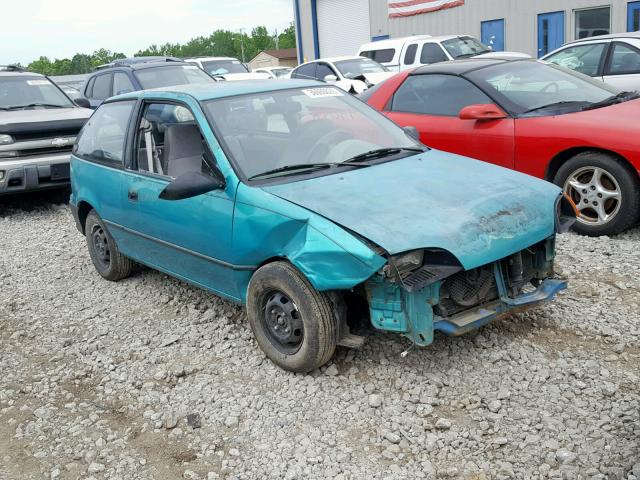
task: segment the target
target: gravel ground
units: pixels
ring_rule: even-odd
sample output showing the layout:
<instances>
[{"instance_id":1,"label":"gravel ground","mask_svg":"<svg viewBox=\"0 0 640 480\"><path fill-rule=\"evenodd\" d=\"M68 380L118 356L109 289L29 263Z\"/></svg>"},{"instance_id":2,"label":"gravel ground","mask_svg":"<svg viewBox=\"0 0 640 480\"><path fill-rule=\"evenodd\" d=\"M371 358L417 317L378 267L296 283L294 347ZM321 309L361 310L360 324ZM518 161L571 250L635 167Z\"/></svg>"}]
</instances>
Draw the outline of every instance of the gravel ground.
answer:
<instances>
[{"instance_id":1,"label":"gravel ground","mask_svg":"<svg viewBox=\"0 0 640 480\"><path fill-rule=\"evenodd\" d=\"M372 331L363 350L339 350L329 366L305 376L286 373L266 361L254 341L241 308L149 269L141 269L131 278L116 284L102 280L91 265L83 239L76 231L62 193L0 200L0 479L126 479L319 478L397 479L436 478L502 479L513 478L640 479L640 228L615 238L592 239L570 234L559 239L559 269L572 283L556 302L455 339L437 335L433 346L419 350L397 335Z\"/></svg>"}]
</instances>

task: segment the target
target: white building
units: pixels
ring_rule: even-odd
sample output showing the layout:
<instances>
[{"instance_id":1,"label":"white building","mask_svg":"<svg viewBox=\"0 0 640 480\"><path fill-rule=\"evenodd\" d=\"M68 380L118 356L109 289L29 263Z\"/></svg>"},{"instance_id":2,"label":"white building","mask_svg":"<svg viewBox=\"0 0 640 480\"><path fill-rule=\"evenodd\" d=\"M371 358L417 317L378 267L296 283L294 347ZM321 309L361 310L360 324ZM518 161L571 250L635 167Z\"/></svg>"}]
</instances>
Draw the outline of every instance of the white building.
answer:
<instances>
[{"instance_id":1,"label":"white building","mask_svg":"<svg viewBox=\"0 0 640 480\"><path fill-rule=\"evenodd\" d=\"M356 54L359 46L369 41L418 34L442 35L451 34L467 34L477 37L497 51L503 50L518 51L538 57L571 40L601 34L640 30L640 0L413 0L413 7L399 6L399 0L294 0L298 53L299 62L325 57Z\"/></svg>"}]
</instances>

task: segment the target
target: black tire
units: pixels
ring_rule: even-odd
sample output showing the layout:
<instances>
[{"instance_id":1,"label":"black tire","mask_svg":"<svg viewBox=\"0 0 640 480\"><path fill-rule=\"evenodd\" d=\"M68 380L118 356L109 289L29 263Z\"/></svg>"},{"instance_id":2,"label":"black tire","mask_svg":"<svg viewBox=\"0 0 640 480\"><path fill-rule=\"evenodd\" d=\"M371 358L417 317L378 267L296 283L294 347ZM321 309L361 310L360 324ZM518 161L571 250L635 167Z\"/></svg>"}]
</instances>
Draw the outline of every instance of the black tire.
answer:
<instances>
[{"instance_id":1,"label":"black tire","mask_svg":"<svg viewBox=\"0 0 640 480\"><path fill-rule=\"evenodd\" d=\"M589 176L589 168L598 168L606 172L601 183L609 183L608 189L612 187L619 189L619 204L614 203L615 199L607 200L611 218L600 224L595 223L597 216L596 210L587 208L582 215L574 225L573 230L579 233L590 236L611 235L618 234L635 225L640 215L640 187L637 176L630 166L616 156L602 152L588 151L579 154L566 161L560 168L554 178L554 183L564 189L565 193L569 193L579 207L582 201L587 204L592 201L597 203L599 199L596 197L588 199L575 189L566 185L567 180L584 169L586 178ZM617 183L617 187L613 184L612 179ZM588 189L589 194L592 189Z\"/></svg>"},{"instance_id":2,"label":"black tire","mask_svg":"<svg viewBox=\"0 0 640 480\"><path fill-rule=\"evenodd\" d=\"M331 308L331 302L327 295L314 289L307 279L288 263L283 261L277 261L259 268L252 277L248 287L247 300L247 315L256 340L263 351L275 364L286 370L296 372L308 372L320 367L330 360L336 348L337 336L337 323ZM284 319L279 328L289 328L288 333L273 331L279 327L274 320L274 311L279 320ZM291 308L290 315L283 311L280 318L277 310ZM301 327L302 331L294 334ZM286 339L279 337L289 335Z\"/></svg>"},{"instance_id":3,"label":"black tire","mask_svg":"<svg viewBox=\"0 0 640 480\"><path fill-rule=\"evenodd\" d=\"M99 274L104 278L111 281L118 281L127 277L131 274L134 266L134 262L120 253L114 240L111 236L95 210L91 210L87 216L85 223L85 232L87 244L90 256L95 267Z\"/></svg>"}]
</instances>

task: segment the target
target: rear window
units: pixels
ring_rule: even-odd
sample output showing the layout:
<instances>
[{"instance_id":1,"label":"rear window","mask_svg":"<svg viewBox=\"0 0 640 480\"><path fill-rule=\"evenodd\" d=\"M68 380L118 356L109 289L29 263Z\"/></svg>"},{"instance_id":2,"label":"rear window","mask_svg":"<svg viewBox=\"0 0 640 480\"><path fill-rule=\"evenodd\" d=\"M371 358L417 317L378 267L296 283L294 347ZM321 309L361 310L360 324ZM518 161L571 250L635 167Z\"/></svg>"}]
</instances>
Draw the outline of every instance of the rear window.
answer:
<instances>
[{"instance_id":1,"label":"rear window","mask_svg":"<svg viewBox=\"0 0 640 480\"><path fill-rule=\"evenodd\" d=\"M85 125L82 130L74 147L73 153L77 156L88 160L106 164L111 166L122 167L124 157L125 141L130 117L136 101L119 101L121 102L106 103L100 106Z\"/></svg>"},{"instance_id":2,"label":"rear window","mask_svg":"<svg viewBox=\"0 0 640 480\"><path fill-rule=\"evenodd\" d=\"M374 60L380 63L387 63L392 62L395 56L396 49L390 48L392 49L387 49L373 50L365 51L360 53L361 56L364 56Z\"/></svg>"},{"instance_id":3,"label":"rear window","mask_svg":"<svg viewBox=\"0 0 640 480\"><path fill-rule=\"evenodd\" d=\"M196 66L189 65L171 66L164 66L148 68L137 70L134 74L144 89L149 89L188 84L216 82L209 75Z\"/></svg>"}]
</instances>

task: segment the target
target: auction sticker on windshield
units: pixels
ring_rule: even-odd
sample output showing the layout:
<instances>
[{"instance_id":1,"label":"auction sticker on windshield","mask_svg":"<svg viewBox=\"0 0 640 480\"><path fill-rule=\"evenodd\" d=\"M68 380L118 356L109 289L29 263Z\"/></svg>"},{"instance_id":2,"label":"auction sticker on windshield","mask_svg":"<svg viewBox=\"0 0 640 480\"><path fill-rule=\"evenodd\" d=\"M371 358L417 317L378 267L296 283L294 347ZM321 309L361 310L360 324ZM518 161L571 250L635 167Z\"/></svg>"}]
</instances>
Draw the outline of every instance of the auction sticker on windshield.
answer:
<instances>
[{"instance_id":1,"label":"auction sticker on windshield","mask_svg":"<svg viewBox=\"0 0 640 480\"><path fill-rule=\"evenodd\" d=\"M343 96L344 95L339 89L331 87L320 87L322 88L304 89L303 88L302 92L309 97L314 98Z\"/></svg>"}]
</instances>

